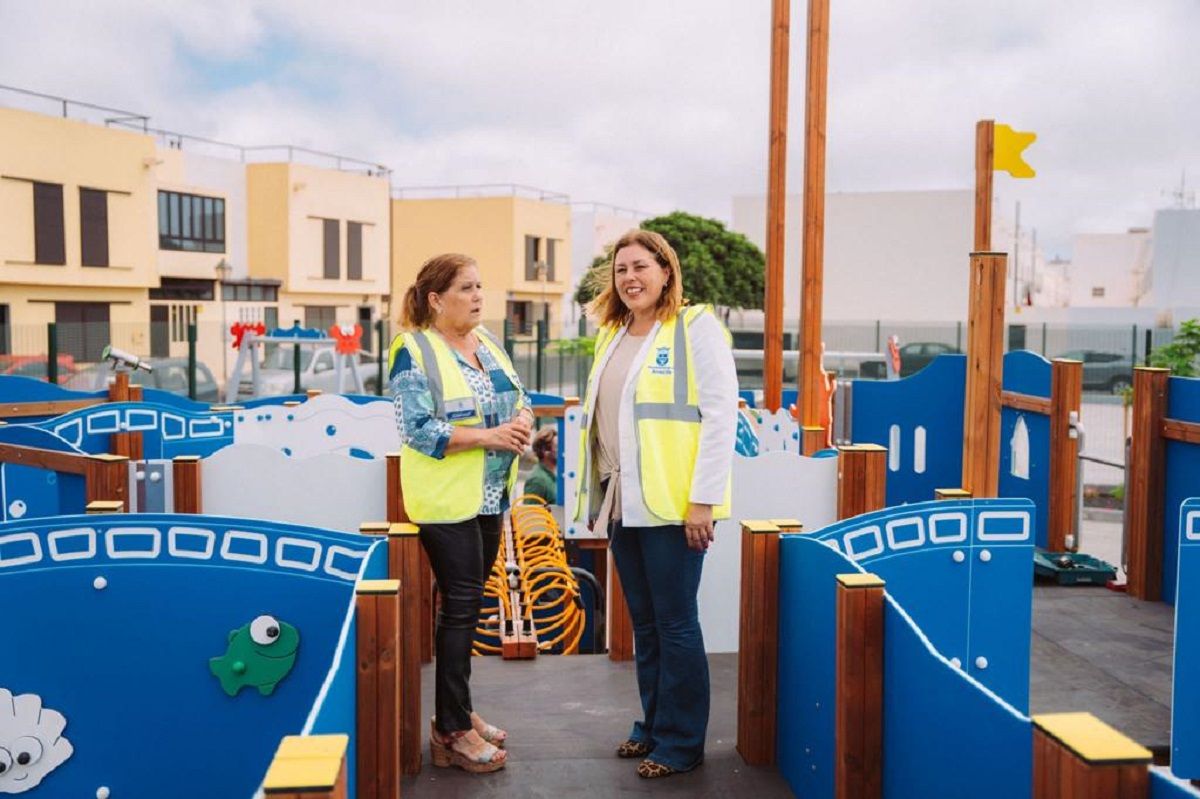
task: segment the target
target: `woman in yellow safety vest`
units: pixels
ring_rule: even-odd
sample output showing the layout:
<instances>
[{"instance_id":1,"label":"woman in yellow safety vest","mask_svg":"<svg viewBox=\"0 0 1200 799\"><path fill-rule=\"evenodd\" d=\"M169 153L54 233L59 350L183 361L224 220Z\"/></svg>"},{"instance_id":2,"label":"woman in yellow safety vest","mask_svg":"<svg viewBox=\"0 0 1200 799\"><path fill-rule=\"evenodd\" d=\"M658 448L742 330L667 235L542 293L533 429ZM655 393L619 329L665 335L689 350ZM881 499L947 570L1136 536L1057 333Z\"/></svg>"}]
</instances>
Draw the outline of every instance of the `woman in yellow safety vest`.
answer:
<instances>
[{"instance_id":1,"label":"woman in yellow safety vest","mask_svg":"<svg viewBox=\"0 0 1200 799\"><path fill-rule=\"evenodd\" d=\"M644 778L662 777L694 768L702 762L709 709L709 675L696 604L705 552L713 538L714 520L729 516L730 476L736 433L738 387L729 334L708 306L683 307L680 263L670 244L658 233L635 229L623 235L613 247L611 278L588 310L601 325L584 405L580 498L574 515L579 522L586 516L606 534L632 618L638 683L644 715L616 751L619 757L641 759L636 772Z\"/></svg>"},{"instance_id":2,"label":"woman in yellow safety vest","mask_svg":"<svg viewBox=\"0 0 1200 799\"><path fill-rule=\"evenodd\" d=\"M481 325L482 289L477 264L466 255L447 254L428 259L405 294L402 312L405 331L391 343L390 378L401 441L401 483L406 513L420 528L420 538L436 577L441 600L435 640L436 668L435 715L431 732L432 763L437 766L456 766L472 772L492 772L506 765L505 732L484 722L473 710L469 685L472 644L482 602L484 584L497 557L504 513L509 504L517 471L517 456L528 447L534 419L529 399L505 351Z\"/></svg>"}]
</instances>

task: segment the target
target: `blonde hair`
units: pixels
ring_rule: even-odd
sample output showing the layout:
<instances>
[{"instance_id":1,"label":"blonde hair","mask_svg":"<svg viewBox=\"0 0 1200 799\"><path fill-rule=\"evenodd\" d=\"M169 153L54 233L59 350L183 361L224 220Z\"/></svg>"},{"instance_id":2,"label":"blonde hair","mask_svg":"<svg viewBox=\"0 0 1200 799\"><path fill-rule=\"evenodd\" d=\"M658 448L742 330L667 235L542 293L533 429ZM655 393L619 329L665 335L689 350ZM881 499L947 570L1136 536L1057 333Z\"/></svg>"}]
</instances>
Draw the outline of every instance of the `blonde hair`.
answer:
<instances>
[{"instance_id":1,"label":"blonde hair","mask_svg":"<svg viewBox=\"0 0 1200 799\"><path fill-rule=\"evenodd\" d=\"M430 292L440 294L450 289L460 270L468 266L476 266L476 261L469 256L456 253L434 255L423 264L413 284L409 286L405 293L401 309L401 324L408 329L422 329L428 327L433 321L434 313L428 300Z\"/></svg>"},{"instance_id":2,"label":"blonde hair","mask_svg":"<svg viewBox=\"0 0 1200 799\"><path fill-rule=\"evenodd\" d=\"M641 246L651 253L657 263L669 273L656 307L656 315L660 321L674 317L684 305L683 299L681 270L677 254L664 237L656 232L635 228L623 234L612 247L605 271L605 287L588 305L588 313L602 325L623 325L630 320L632 313L621 300L615 286L615 260L620 250L629 246Z\"/></svg>"}]
</instances>

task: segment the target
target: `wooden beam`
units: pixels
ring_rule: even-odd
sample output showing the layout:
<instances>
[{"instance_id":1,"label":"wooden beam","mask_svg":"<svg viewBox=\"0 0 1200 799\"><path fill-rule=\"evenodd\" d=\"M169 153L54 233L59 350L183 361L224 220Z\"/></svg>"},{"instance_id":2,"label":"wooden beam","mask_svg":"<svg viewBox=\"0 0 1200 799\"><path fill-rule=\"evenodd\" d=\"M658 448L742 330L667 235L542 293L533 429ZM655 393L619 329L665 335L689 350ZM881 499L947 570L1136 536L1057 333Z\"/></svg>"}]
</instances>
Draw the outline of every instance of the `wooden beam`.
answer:
<instances>
[{"instance_id":1,"label":"wooden beam","mask_svg":"<svg viewBox=\"0 0 1200 799\"><path fill-rule=\"evenodd\" d=\"M1169 370L1139 367L1134 369L1134 377L1131 442L1127 467L1127 507L1128 541L1126 553L1127 561L1127 593L1137 599L1157 601L1161 598L1163 578L1163 539L1165 504L1165 443L1163 435L1167 398Z\"/></svg>"},{"instance_id":2,"label":"wooden beam","mask_svg":"<svg viewBox=\"0 0 1200 799\"><path fill-rule=\"evenodd\" d=\"M836 799L877 799L882 796L883 668L883 605L884 581L872 574L855 573L837 575L837 614L835 638L836 663L835 668L835 748L834 781Z\"/></svg>"},{"instance_id":3,"label":"wooden beam","mask_svg":"<svg viewBox=\"0 0 1200 799\"><path fill-rule=\"evenodd\" d=\"M201 513L203 505L202 500L202 466L200 457L194 455L176 456L172 461L173 477L173 513Z\"/></svg>"},{"instance_id":4,"label":"wooden beam","mask_svg":"<svg viewBox=\"0 0 1200 799\"><path fill-rule=\"evenodd\" d=\"M609 586L606 617L608 628L608 658L616 662L632 661L634 654L632 620L621 584L618 572L612 559L611 551L607 553L608 563Z\"/></svg>"},{"instance_id":5,"label":"wooden beam","mask_svg":"<svg viewBox=\"0 0 1200 799\"><path fill-rule=\"evenodd\" d=\"M773 765L775 760L778 642L779 546L780 526L768 521L742 521L742 543L738 669L737 750L748 765Z\"/></svg>"},{"instance_id":6,"label":"wooden beam","mask_svg":"<svg viewBox=\"0 0 1200 799\"><path fill-rule=\"evenodd\" d=\"M824 376L822 368L822 329L826 137L828 52L829 44L829 0L809 0L806 83L804 185L800 361L798 392L801 424L808 426L819 426L821 421L821 405L824 400Z\"/></svg>"},{"instance_id":7,"label":"wooden beam","mask_svg":"<svg viewBox=\"0 0 1200 799\"><path fill-rule=\"evenodd\" d=\"M1052 364L1050 430L1049 490L1047 522L1047 547L1050 551L1061 552L1067 549L1067 537L1075 534L1075 513L1077 505L1078 439L1071 437L1070 416L1081 412L1082 383L1082 361L1056 359Z\"/></svg>"},{"instance_id":8,"label":"wooden beam","mask_svg":"<svg viewBox=\"0 0 1200 799\"><path fill-rule=\"evenodd\" d=\"M399 580L360 580L356 590L357 672L356 701L356 799L396 799L400 789L400 725L398 671L400 637Z\"/></svg>"},{"instance_id":9,"label":"wooden beam","mask_svg":"<svg viewBox=\"0 0 1200 799\"><path fill-rule=\"evenodd\" d=\"M966 388L964 406L964 428L962 474L962 487L972 492L974 497L997 497L1000 459L1000 403L1002 370L1006 257L1003 253L975 252L970 256L970 301L968 327L968 356Z\"/></svg>"},{"instance_id":10,"label":"wooden beam","mask_svg":"<svg viewBox=\"0 0 1200 799\"><path fill-rule=\"evenodd\" d=\"M886 506L886 489L887 449L874 443L839 447L838 514L839 520L881 509Z\"/></svg>"},{"instance_id":11,"label":"wooden beam","mask_svg":"<svg viewBox=\"0 0 1200 799\"><path fill-rule=\"evenodd\" d=\"M785 278L787 117L790 44L790 0L772 0L772 17L768 167L765 292L764 303L765 318L764 333L764 407L769 411L779 410L782 403L783 358L783 325Z\"/></svg>"},{"instance_id":12,"label":"wooden beam","mask_svg":"<svg viewBox=\"0 0 1200 799\"><path fill-rule=\"evenodd\" d=\"M0 404L0 418L38 417L43 416L51 417L61 415L72 411L103 404L107 401L100 398L87 398L89 399L9 403Z\"/></svg>"},{"instance_id":13,"label":"wooden beam","mask_svg":"<svg viewBox=\"0 0 1200 799\"><path fill-rule=\"evenodd\" d=\"M409 776L419 774L421 767L421 743L423 733L421 687L421 636L412 632L422 630L424 622L423 599L429 593L422 579L421 565L423 553L417 526L410 523L393 523L387 529L389 575L400 583L400 627L402 634L399 655L399 670L398 675L401 706L401 729L400 760L402 773Z\"/></svg>"},{"instance_id":14,"label":"wooden beam","mask_svg":"<svg viewBox=\"0 0 1200 799\"><path fill-rule=\"evenodd\" d=\"M73 474L86 475L88 463L91 456L75 453L55 451L9 444L0 444L0 463L7 463Z\"/></svg>"},{"instance_id":15,"label":"wooden beam","mask_svg":"<svg viewBox=\"0 0 1200 799\"><path fill-rule=\"evenodd\" d=\"M1169 440L1192 444L1200 444L1200 423L1188 422L1171 419L1164 419L1162 425L1162 436Z\"/></svg>"},{"instance_id":16,"label":"wooden beam","mask_svg":"<svg viewBox=\"0 0 1200 799\"><path fill-rule=\"evenodd\" d=\"M1016 410L1050 416L1052 412L1052 399L1008 391L1001 391L1001 405Z\"/></svg>"},{"instance_id":17,"label":"wooden beam","mask_svg":"<svg viewBox=\"0 0 1200 799\"><path fill-rule=\"evenodd\" d=\"M977 122L975 142L975 205L973 249L978 252L991 250L992 208L994 169L994 120L982 120Z\"/></svg>"},{"instance_id":18,"label":"wooden beam","mask_svg":"<svg viewBox=\"0 0 1200 799\"><path fill-rule=\"evenodd\" d=\"M1088 713L1056 713L1033 716L1033 754L1032 799L1059 799L1063 797L1083 797L1101 799L1146 799L1149 795L1149 769L1152 753Z\"/></svg>"},{"instance_id":19,"label":"wooden beam","mask_svg":"<svg viewBox=\"0 0 1200 799\"><path fill-rule=\"evenodd\" d=\"M107 454L87 456L84 476L86 502L97 500L114 500L122 502L122 511L127 513L129 508L128 497L129 459L123 456Z\"/></svg>"}]
</instances>

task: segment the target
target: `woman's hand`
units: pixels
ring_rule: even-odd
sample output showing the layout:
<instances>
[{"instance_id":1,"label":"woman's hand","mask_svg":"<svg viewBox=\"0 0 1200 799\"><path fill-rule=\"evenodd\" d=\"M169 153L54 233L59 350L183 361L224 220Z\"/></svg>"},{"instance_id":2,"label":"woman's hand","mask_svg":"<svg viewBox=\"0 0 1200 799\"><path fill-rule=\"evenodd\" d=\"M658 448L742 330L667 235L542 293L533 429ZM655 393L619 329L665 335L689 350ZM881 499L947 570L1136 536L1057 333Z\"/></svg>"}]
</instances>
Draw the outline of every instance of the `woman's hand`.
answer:
<instances>
[{"instance_id":1,"label":"woman's hand","mask_svg":"<svg viewBox=\"0 0 1200 799\"><path fill-rule=\"evenodd\" d=\"M689 503L688 509L684 523L686 537L689 548L698 551L706 551L714 539L713 509L711 505L693 503Z\"/></svg>"},{"instance_id":2,"label":"woman's hand","mask_svg":"<svg viewBox=\"0 0 1200 799\"><path fill-rule=\"evenodd\" d=\"M518 455L522 454L529 445L531 436L528 424L519 418L490 429L486 431L487 437L483 446L487 449L512 452Z\"/></svg>"}]
</instances>

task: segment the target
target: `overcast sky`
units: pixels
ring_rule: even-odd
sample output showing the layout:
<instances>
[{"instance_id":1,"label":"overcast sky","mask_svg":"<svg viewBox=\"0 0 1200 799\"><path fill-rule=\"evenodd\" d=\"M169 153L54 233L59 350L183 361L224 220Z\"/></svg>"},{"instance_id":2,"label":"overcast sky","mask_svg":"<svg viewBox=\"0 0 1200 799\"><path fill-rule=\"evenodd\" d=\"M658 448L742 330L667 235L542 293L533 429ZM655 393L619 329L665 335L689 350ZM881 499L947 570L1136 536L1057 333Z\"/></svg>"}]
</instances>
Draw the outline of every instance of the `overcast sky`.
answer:
<instances>
[{"instance_id":1,"label":"overcast sky","mask_svg":"<svg viewBox=\"0 0 1200 799\"><path fill-rule=\"evenodd\" d=\"M770 3L766 0L452 0L367 2L315 0L170 0L0 0L0 83L148 113L156 126L247 144L295 143L391 165L397 186L499 182L522 183L652 212L682 209L729 220L733 195L763 193L766 185ZM830 191L971 187L974 121L988 116L1039 135L1026 155L1039 177L1023 182L999 174L996 191L1005 209L1020 199L1023 224L1035 226L1048 255L1068 253L1075 232L1114 232L1149 223L1187 169L1190 184L1200 184L1200 4L1197 0L1008 0L832 0L827 186ZM806 3L793 2L788 188L801 191Z\"/></svg>"}]
</instances>

